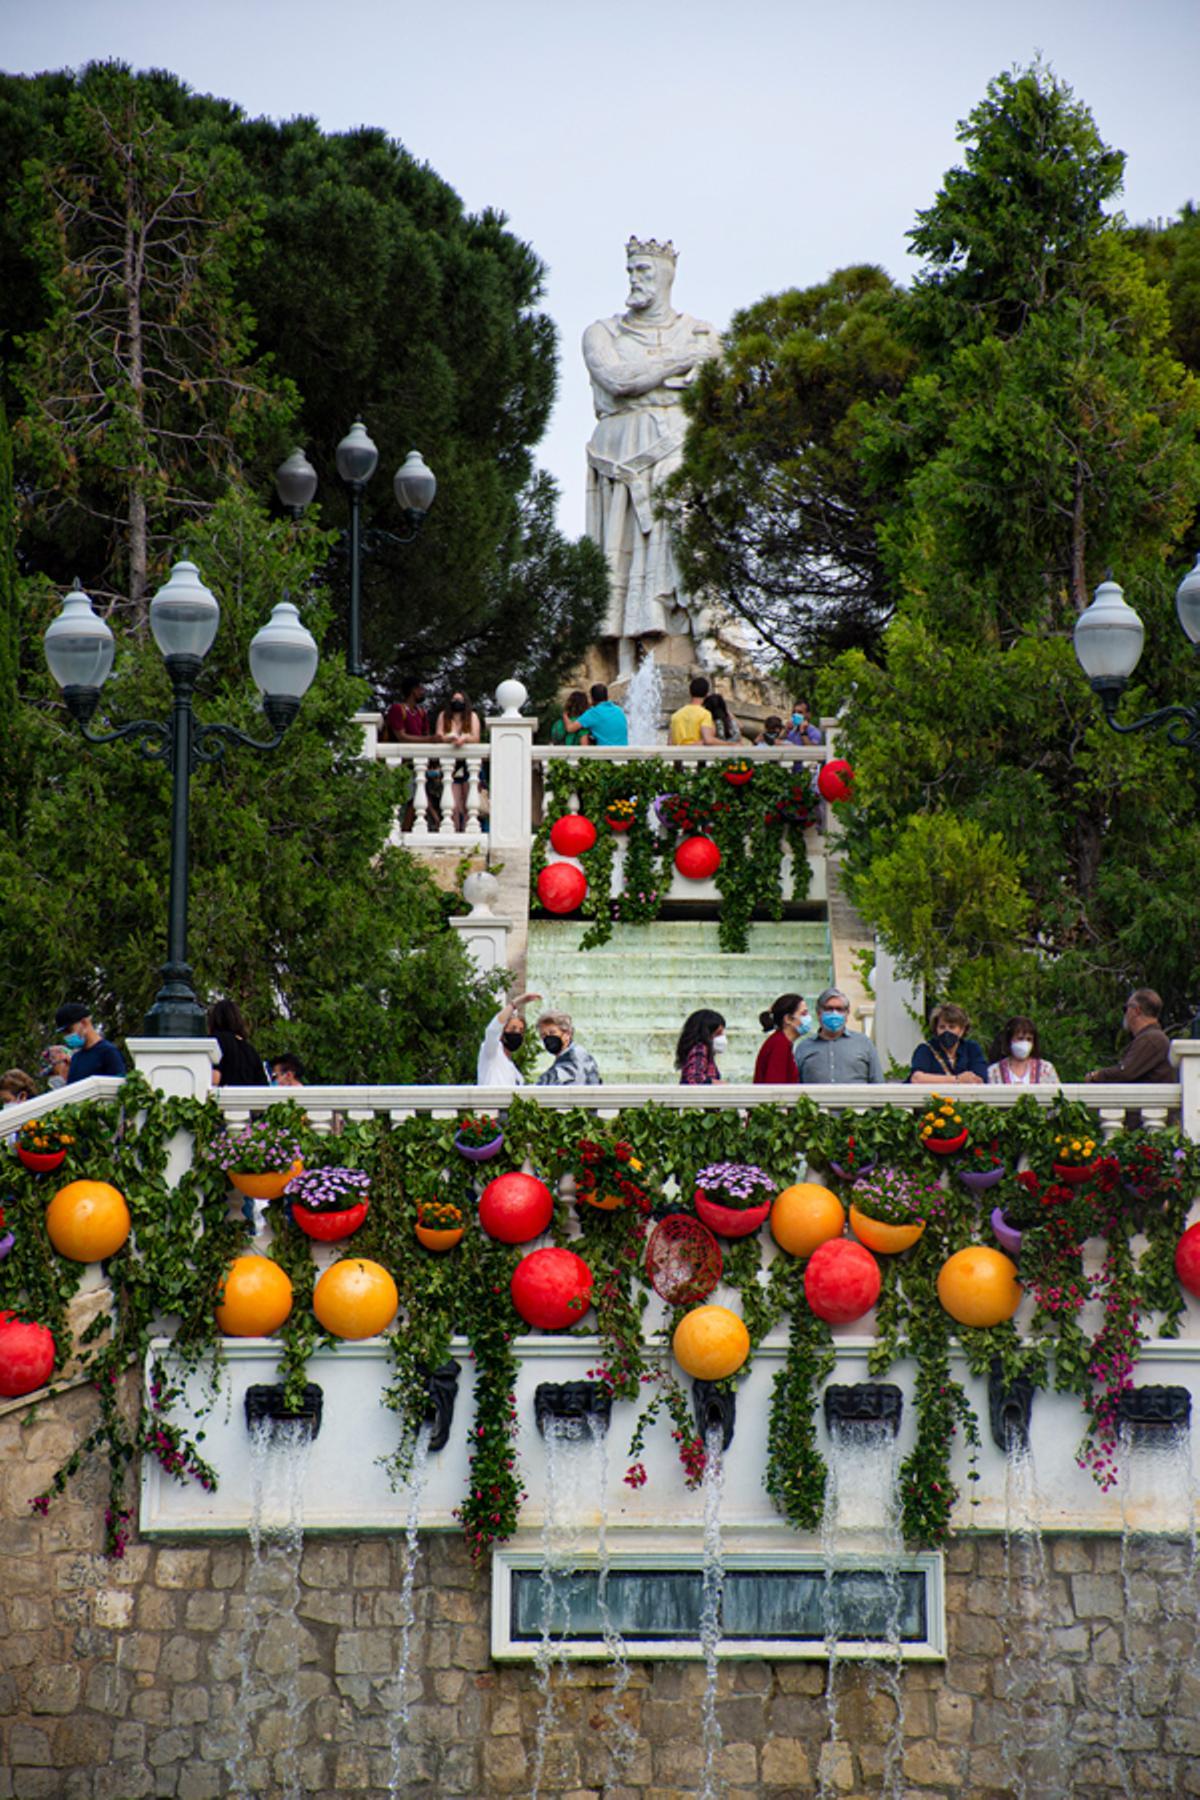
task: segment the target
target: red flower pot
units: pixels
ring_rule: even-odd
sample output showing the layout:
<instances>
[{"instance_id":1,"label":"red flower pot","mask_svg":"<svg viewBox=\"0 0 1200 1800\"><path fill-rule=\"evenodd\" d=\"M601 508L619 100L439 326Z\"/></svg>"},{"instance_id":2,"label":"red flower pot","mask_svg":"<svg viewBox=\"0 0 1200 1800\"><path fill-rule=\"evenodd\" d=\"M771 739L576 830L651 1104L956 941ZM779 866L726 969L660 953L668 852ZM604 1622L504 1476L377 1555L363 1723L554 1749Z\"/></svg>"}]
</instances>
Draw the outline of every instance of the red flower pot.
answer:
<instances>
[{"instance_id":1,"label":"red flower pot","mask_svg":"<svg viewBox=\"0 0 1200 1800\"><path fill-rule=\"evenodd\" d=\"M762 1225L770 1213L772 1202L770 1197L761 1204L744 1210L736 1209L708 1199L703 1190L695 1189L694 1202L697 1217L714 1232L727 1238L734 1239L750 1235Z\"/></svg>"},{"instance_id":2,"label":"red flower pot","mask_svg":"<svg viewBox=\"0 0 1200 1800\"><path fill-rule=\"evenodd\" d=\"M1056 1180L1067 1186L1076 1186L1081 1185L1094 1175L1096 1163L1086 1165L1068 1165L1055 1162L1053 1167Z\"/></svg>"},{"instance_id":3,"label":"red flower pot","mask_svg":"<svg viewBox=\"0 0 1200 1800\"><path fill-rule=\"evenodd\" d=\"M624 817L615 817L606 813L606 822L612 831L616 833L623 833L629 830L634 822L634 816Z\"/></svg>"},{"instance_id":4,"label":"red flower pot","mask_svg":"<svg viewBox=\"0 0 1200 1800\"><path fill-rule=\"evenodd\" d=\"M65 1160L67 1153L65 1149L52 1152L33 1152L18 1145L17 1154L22 1164L33 1172L50 1172L59 1168Z\"/></svg>"},{"instance_id":5,"label":"red flower pot","mask_svg":"<svg viewBox=\"0 0 1200 1800\"><path fill-rule=\"evenodd\" d=\"M746 786L753 780L753 769L737 770L729 769L722 772L724 780L729 784L735 786Z\"/></svg>"},{"instance_id":6,"label":"red flower pot","mask_svg":"<svg viewBox=\"0 0 1200 1800\"><path fill-rule=\"evenodd\" d=\"M300 1230L314 1240L325 1242L335 1242L349 1237L362 1225L367 1214L369 1201L362 1201L340 1211L323 1211L310 1209L298 1202L292 1203L292 1217Z\"/></svg>"},{"instance_id":7,"label":"red flower pot","mask_svg":"<svg viewBox=\"0 0 1200 1800\"><path fill-rule=\"evenodd\" d=\"M966 1144L969 1131L965 1128L953 1138L938 1138L930 1137L923 1140L924 1147L933 1153L939 1155L947 1155L955 1153Z\"/></svg>"}]
</instances>

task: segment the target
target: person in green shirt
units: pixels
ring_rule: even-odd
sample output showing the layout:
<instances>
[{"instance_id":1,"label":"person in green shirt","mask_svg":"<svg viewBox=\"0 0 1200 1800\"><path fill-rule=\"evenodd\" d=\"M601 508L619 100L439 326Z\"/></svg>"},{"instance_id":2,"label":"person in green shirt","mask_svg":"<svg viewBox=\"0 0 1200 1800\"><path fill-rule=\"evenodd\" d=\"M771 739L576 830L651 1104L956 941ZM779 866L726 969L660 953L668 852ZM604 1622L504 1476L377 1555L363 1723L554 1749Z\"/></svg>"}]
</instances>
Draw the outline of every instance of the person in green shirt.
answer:
<instances>
[{"instance_id":1,"label":"person in green shirt","mask_svg":"<svg viewBox=\"0 0 1200 1800\"><path fill-rule=\"evenodd\" d=\"M567 698L562 715L553 722L550 732L550 743L570 747L582 746L590 741L587 731L578 723L580 716L588 707L588 697L579 689L571 692Z\"/></svg>"}]
</instances>

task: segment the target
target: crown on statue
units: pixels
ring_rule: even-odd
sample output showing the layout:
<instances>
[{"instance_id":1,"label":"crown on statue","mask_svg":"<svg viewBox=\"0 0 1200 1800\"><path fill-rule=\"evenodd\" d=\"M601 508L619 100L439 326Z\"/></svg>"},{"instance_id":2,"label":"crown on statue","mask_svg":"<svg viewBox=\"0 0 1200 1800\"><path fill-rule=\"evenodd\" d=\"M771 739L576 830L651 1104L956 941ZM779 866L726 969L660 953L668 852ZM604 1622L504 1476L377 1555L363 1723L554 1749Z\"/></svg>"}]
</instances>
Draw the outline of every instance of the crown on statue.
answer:
<instances>
[{"instance_id":1,"label":"crown on statue","mask_svg":"<svg viewBox=\"0 0 1200 1800\"><path fill-rule=\"evenodd\" d=\"M673 268L677 260L677 254L672 241L660 242L655 239L641 240L632 236L628 241L626 247L627 258L639 255L653 257L670 263Z\"/></svg>"}]
</instances>

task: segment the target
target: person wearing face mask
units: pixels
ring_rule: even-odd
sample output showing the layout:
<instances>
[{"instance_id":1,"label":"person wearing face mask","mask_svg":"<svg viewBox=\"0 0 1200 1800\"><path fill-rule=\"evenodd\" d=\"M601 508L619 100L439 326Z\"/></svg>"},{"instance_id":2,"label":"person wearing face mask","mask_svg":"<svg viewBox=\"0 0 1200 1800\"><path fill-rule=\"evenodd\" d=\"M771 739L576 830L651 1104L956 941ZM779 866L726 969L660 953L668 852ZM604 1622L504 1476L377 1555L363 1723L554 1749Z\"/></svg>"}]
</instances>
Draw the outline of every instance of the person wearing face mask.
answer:
<instances>
[{"instance_id":1,"label":"person wearing face mask","mask_svg":"<svg viewBox=\"0 0 1200 1800\"><path fill-rule=\"evenodd\" d=\"M73 1084L95 1074L123 1078L127 1072L125 1062L116 1047L104 1040L94 1025L88 1010L82 1003L68 1002L59 1007L55 1016L56 1028L64 1033L63 1042L72 1053L67 1075L67 1084Z\"/></svg>"},{"instance_id":2,"label":"person wearing face mask","mask_svg":"<svg viewBox=\"0 0 1200 1800\"><path fill-rule=\"evenodd\" d=\"M798 745L816 745L824 742L822 730L811 722L808 703L803 700L795 700L785 736L785 742Z\"/></svg>"},{"instance_id":3,"label":"person wearing face mask","mask_svg":"<svg viewBox=\"0 0 1200 1800\"><path fill-rule=\"evenodd\" d=\"M575 1041L571 1016L563 1012L546 1012L537 1021L536 1028L544 1050L555 1059L550 1068L537 1077L536 1085L603 1085L595 1058Z\"/></svg>"},{"instance_id":4,"label":"person wearing face mask","mask_svg":"<svg viewBox=\"0 0 1200 1800\"><path fill-rule=\"evenodd\" d=\"M940 1087L947 1084L984 1085L988 1079L988 1065L982 1047L967 1035L970 1028L969 1016L963 1008L947 1002L936 1008L931 1016L929 1032L926 1040L915 1047L908 1081L912 1084Z\"/></svg>"},{"instance_id":5,"label":"person wearing face mask","mask_svg":"<svg viewBox=\"0 0 1200 1800\"><path fill-rule=\"evenodd\" d=\"M477 1085L483 1087L513 1088L524 1084L524 1077L513 1059L525 1042L525 1023L520 1009L527 1003L542 999L540 994L526 993L516 997L502 1008L488 1025L478 1054L477 1071Z\"/></svg>"},{"instance_id":6,"label":"person wearing face mask","mask_svg":"<svg viewBox=\"0 0 1200 1800\"><path fill-rule=\"evenodd\" d=\"M44 1050L40 1063L40 1070L48 1090L55 1091L66 1084L69 1068L71 1052L64 1044L51 1044Z\"/></svg>"},{"instance_id":7,"label":"person wearing face mask","mask_svg":"<svg viewBox=\"0 0 1200 1800\"><path fill-rule=\"evenodd\" d=\"M459 749L466 745L478 744L481 739L480 717L470 704L465 688L457 687L438 713L433 731L436 738ZM465 829L468 770L465 760L455 760L452 773L454 829L460 833Z\"/></svg>"},{"instance_id":8,"label":"person wearing face mask","mask_svg":"<svg viewBox=\"0 0 1200 1800\"><path fill-rule=\"evenodd\" d=\"M815 1035L799 1037L792 1048L800 1084L880 1083L883 1078L878 1053L874 1044L866 1034L848 1029L849 1001L841 991L831 986L819 996L817 1004L818 1029Z\"/></svg>"},{"instance_id":9,"label":"person wearing face mask","mask_svg":"<svg viewBox=\"0 0 1200 1800\"><path fill-rule=\"evenodd\" d=\"M1000 1035L998 1059L988 1065L987 1082L993 1085L1031 1085L1042 1084L1059 1085L1059 1078L1053 1064L1040 1057L1037 1031L1033 1021L1028 1016L1018 1015L1007 1020Z\"/></svg>"},{"instance_id":10,"label":"person wearing face mask","mask_svg":"<svg viewBox=\"0 0 1200 1800\"><path fill-rule=\"evenodd\" d=\"M715 1085L723 1083L716 1059L717 1055L724 1053L728 1046L724 1017L709 1008L694 1011L685 1021L676 1048L675 1059L680 1071L680 1085Z\"/></svg>"},{"instance_id":11,"label":"person wearing face mask","mask_svg":"<svg viewBox=\"0 0 1200 1800\"><path fill-rule=\"evenodd\" d=\"M803 997L794 993L781 995L773 1004L771 1009L760 1014L760 1025L768 1033L757 1055L753 1078L754 1084L796 1084L800 1080L792 1048L798 1040L812 1032L814 1023Z\"/></svg>"}]
</instances>

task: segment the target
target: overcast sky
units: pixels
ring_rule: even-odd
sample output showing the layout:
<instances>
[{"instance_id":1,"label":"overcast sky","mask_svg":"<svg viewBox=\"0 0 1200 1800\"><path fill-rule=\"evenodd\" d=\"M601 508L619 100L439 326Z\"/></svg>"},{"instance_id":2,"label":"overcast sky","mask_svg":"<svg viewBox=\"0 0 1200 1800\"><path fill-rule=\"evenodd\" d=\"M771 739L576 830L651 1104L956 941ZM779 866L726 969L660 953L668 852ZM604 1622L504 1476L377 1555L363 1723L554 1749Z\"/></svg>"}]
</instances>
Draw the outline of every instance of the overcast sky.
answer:
<instances>
[{"instance_id":1,"label":"overcast sky","mask_svg":"<svg viewBox=\"0 0 1200 1800\"><path fill-rule=\"evenodd\" d=\"M734 309L787 286L812 284L850 261L879 261L900 281L912 276L904 235L959 155L954 130L998 72L1041 54L1091 108L1103 139L1128 153L1124 209L1130 218L1168 217L1200 190L1195 124L1200 18L1197 0L1017 0L986 9L956 0L843 0L841 6L804 0L594 0L341 0L0 0L0 67L25 74L115 56L138 68L167 67L196 89L238 102L249 114L312 115L330 132L364 124L385 128L453 185L469 209L500 208L549 265L546 306L561 331L559 400L539 457L561 485L560 523L573 534L582 529L585 444L591 428L590 395L578 348L590 320L622 309L626 236L672 237L680 254L675 304L723 327ZM419 446L436 468L437 445Z\"/></svg>"}]
</instances>

